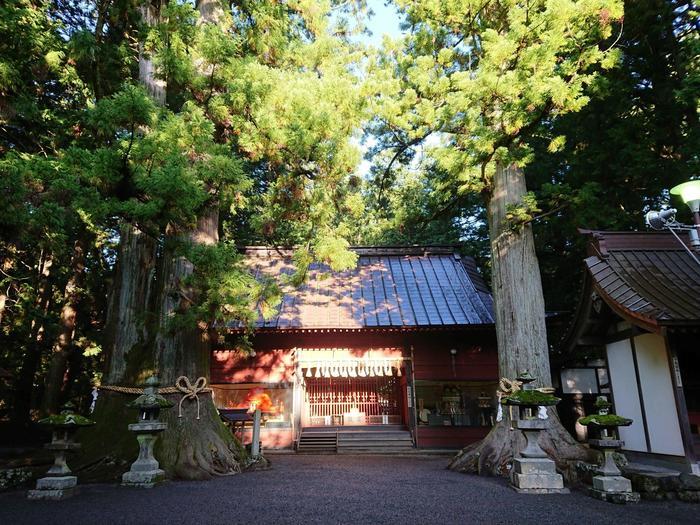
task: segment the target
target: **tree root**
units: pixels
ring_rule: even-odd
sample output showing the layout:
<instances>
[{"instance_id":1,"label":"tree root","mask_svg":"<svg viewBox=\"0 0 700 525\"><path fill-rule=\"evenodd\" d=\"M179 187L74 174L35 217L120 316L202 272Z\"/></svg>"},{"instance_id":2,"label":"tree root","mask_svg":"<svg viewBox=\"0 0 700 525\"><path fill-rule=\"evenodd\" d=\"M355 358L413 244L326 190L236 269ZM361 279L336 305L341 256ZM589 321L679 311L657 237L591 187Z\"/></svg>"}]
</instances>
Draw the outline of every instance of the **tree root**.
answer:
<instances>
[{"instance_id":1,"label":"tree root","mask_svg":"<svg viewBox=\"0 0 700 525\"><path fill-rule=\"evenodd\" d=\"M199 420L197 417L197 401L187 400L182 404L182 417L178 417L177 405L182 397L178 394L167 396L176 406L160 418L168 424L168 428L156 444L156 456L162 467L169 476L181 479L196 480L210 479L215 476L228 475L239 473L246 467L249 461L246 451L221 421L210 395L200 394Z\"/></svg>"},{"instance_id":2,"label":"tree root","mask_svg":"<svg viewBox=\"0 0 700 525\"><path fill-rule=\"evenodd\" d=\"M160 419L168 424L168 428L160 434L153 453L168 477L189 480L206 480L216 476L237 474L260 461L252 462L244 448L221 421L210 394L199 394L200 408L197 420L197 401L187 400L182 404L182 417L178 417L178 404L182 395L172 394L164 396L175 405L172 409L161 411ZM79 433L78 439L82 444L81 454L73 464L82 481L120 481L122 473L127 471L138 455L138 445L134 434L128 430L128 424L136 422L137 412L124 406L135 397L105 390L99 397L94 415L96 425Z\"/></svg>"},{"instance_id":3,"label":"tree root","mask_svg":"<svg viewBox=\"0 0 700 525\"><path fill-rule=\"evenodd\" d=\"M449 463L448 468L455 471L480 475L509 477L512 470L513 459L525 447L526 441L521 431L511 429L510 421L507 415L502 421L497 423L483 440L465 447ZM595 462L595 452L577 442L561 424L557 416L550 413L550 427L546 430L540 432L539 441L540 446L557 465L557 469L569 483L576 483L578 479L576 465L580 462Z\"/></svg>"}]
</instances>

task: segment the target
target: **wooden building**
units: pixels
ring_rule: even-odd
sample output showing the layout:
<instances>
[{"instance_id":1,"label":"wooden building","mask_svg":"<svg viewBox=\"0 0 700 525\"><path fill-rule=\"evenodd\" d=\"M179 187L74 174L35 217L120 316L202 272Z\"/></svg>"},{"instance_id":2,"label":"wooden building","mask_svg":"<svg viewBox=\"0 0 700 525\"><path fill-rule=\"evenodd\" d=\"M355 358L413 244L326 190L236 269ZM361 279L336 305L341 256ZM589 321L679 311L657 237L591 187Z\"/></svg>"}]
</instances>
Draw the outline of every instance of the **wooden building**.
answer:
<instances>
[{"instance_id":1,"label":"wooden building","mask_svg":"<svg viewBox=\"0 0 700 525\"><path fill-rule=\"evenodd\" d=\"M676 468L697 472L698 430L700 423L700 380L697 372L700 360L700 266L691 253L689 243L685 248L670 232L620 232L582 231L589 239L582 299L568 333L560 347L562 353L561 386L564 397L576 403L573 411L578 415L592 411L592 402L597 394L607 395L613 400L615 413L634 419L632 426L620 428L621 437L625 442L625 451L637 460L673 464ZM574 426L575 417L570 417L569 426L572 433L581 433Z\"/></svg>"},{"instance_id":2,"label":"wooden building","mask_svg":"<svg viewBox=\"0 0 700 525\"><path fill-rule=\"evenodd\" d=\"M263 410L262 446L269 448L293 448L305 429L321 429L333 431L391 428L409 432L414 447L458 448L486 436L496 409L497 359L491 294L471 258L460 257L452 247L429 246L401 248L354 248L359 257L355 269L336 273L321 265L311 265L307 283L300 288L287 290L274 318L258 320L253 339L254 353L245 353L235 347L239 327L229 326L223 343L212 352L211 380L218 408L246 408L254 404ZM245 256L256 275L276 278L293 273L291 252L265 248L246 248Z\"/></svg>"}]
</instances>

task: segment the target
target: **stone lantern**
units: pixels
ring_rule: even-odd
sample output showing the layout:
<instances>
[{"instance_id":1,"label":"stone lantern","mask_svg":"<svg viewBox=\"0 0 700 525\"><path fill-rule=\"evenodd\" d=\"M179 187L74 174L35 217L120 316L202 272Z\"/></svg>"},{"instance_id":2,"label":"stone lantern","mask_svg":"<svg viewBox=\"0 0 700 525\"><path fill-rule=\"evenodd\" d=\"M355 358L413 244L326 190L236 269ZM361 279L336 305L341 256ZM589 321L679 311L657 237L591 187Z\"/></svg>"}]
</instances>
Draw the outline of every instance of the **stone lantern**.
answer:
<instances>
[{"instance_id":1,"label":"stone lantern","mask_svg":"<svg viewBox=\"0 0 700 525\"><path fill-rule=\"evenodd\" d=\"M122 475L122 485L146 488L151 488L157 483L164 480L165 472L159 468L159 464L153 455L153 449L159 433L167 429L167 424L158 420L161 409L171 408L173 404L160 395L157 388L159 383L156 377L152 376L146 382L144 393L135 400L127 404L127 407L137 409L139 414L138 422L128 425L129 430L136 434L139 445L139 456L131 466L130 470Z\"/></svg>"},{"instance_id":2,"label":"stone lantern","mask_svg":"<svg viewBox=\"0 0 700 525\"><path fill-rule=\"evenodd\" d=\"M81 427L93 425L94 421L74 413L74 404L66 403L62 408L61 414L53 415L39 421L39 424L49 426L52 431L52 441L44 447L54 452L54 463L45 476L37 480L36 489L28 491L28 499L42 499L61 500L72 496L77 493L77 477L73 475L66 462L66 454L80 449L80 444L73 441L75 432Z\"/></svg>"},{"instance_id":3,"label":"stone lantern","mask_svg":"<svg viewBox=\"0 0 700 525\"><path fill-rule=\"evenodd\" d=\"M518 407L518 418L511 422L512 427L523 432L526 439L526 446L520 453L520 457L514 458L514 469L511 486L518 492L527 493L569 493L564 487L562 476L556 472L556 465L539 446L538 439L541 430L548 428L548 420L538 418L539 407L554 406L559 402L559 398L547 393L536 390L532 384L536 379L526 369L516 378L522 385L522 390L517 390L501 399L504 404Z\"/></svg>"},{"instance_id":4,"label":"stone lantern","mask_svg":"<svg viewBox=\"0 0 700 525\"><path fill-rule=\"evenodd\" d=\"M611 404L605 397L599 396L595 405L598 410L598 414L580 418L579 423L588 427L593 437L589 438L588 442L591 447L603 452L604 460L602 464L595 472L593 479L593 486L589 491L592 496L603 500L617 503L638 502L640 498L639 494L632 491L631 481L621 475L620 471L615 463L613 453L624 445L624 441L619 439L618 427L631 425L633 420L610 413Z\"/></svg>"}]
</instances>

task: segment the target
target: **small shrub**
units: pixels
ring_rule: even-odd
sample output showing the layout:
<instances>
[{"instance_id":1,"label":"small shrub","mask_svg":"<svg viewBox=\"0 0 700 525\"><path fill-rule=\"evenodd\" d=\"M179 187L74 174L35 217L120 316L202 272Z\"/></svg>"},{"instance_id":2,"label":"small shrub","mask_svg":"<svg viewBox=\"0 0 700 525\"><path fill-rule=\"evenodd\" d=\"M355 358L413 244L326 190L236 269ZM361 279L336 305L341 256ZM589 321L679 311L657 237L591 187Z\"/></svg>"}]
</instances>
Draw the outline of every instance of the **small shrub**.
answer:
<instances>
[{"instance_id":1,"label":"small shrub","mask_svg":"<svg viewBox=\"0 0 700 525\"><path fill-rule=\"evenodd\" d=\"M32 478L32 474L28 469L16 468L14 469L10 469L0 470L0 491L8 490L22 486Z\"/></svg>"}]
</instances>

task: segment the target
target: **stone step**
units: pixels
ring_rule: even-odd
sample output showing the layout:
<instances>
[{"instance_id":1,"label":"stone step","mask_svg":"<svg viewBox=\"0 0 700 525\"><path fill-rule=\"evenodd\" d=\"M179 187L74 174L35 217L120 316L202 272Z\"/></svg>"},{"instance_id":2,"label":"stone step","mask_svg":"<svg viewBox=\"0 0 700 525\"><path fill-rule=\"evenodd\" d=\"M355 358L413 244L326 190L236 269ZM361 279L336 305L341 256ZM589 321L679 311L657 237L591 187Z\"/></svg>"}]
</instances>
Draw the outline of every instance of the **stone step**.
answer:
<instances>
[{"instance_id":1,"label":"stone step","mask_svg":"<svg viewBox=\"0 0 700 525\"><path fill-rule=\"evenodd\" d=\"M366 430L360 427L351 429L339 428L334 433L327 430L303 429L297 449L300 452L312 453L316 452L321 453L336 452L340 454L394 454L409 453L415 450L410 433L404 428L378 429Z\"/></svg>"},{"instance_id":2,"label":"stone step","mask_svg":"<svg viewBox=\"0 0 700 525\"><path fill-rule=\"evenodd\" d=\"M389 448L379 447L370 447L366 448L358 447L354 447L350 448L339 448L337 452L339 454L349 454L347 455L356 454L384 454L388 455L413 453L416 450L412 447L393 447Z\"/></svg>"},{"instance_id":3,"label":"stone step","mask_svg":"<svg viewBox=\"0 0 700 525\"><path fill-rule=\"evenodd\" d=\"M339 436L337 440L341 443L350 443L365 442L412 442L411 436L392 436L380 437L376 438L369 436L358 436L351 438L347 438L343 436Z\"/></svg>"},{"instance_id":4,"label":"stone step","mask_svg":"<svg viewBox=\"0 0 700 525\"><path fill-rule=\"evenodd\" d=\"M413 443L411 439L378 440L366 439L361 439L345 440L339 439L338 442L339 446L351 446L370 445L377 444L375 445L398 446L407 445L411 446Z\"/></svg>"},{"instance_id":5,"label":"stone step","mask_svg":"<svg viewBox=\"0 0 700 525\"><path fill-rule=\"evenodd\" d=\"M410 433L406 431L393 431L391 432L339 432L338 435L341 438L345 439L368 438L372 439L393 438L403 438L407 437L410 438Z\"/></svg>"}]
</instances>

